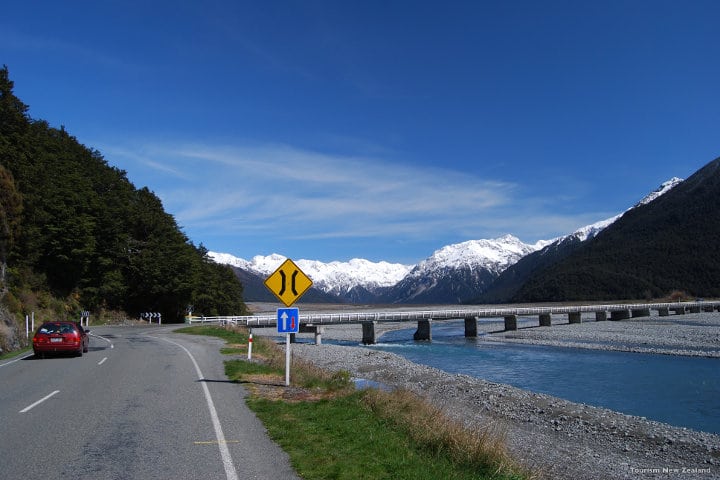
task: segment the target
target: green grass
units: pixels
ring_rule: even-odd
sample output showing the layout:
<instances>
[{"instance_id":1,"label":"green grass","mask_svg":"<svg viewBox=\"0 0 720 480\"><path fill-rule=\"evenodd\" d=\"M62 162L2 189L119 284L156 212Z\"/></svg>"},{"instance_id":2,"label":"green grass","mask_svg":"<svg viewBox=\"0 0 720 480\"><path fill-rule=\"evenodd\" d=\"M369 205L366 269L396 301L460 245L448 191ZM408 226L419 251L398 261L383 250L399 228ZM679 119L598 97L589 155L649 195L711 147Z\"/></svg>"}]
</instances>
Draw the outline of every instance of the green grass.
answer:
<instances>
[{"instance_id":1,"label":"green grass","mask_svg":"<svg viewBox=\"0 0 720 480\"><path fill-rule=\"evenodd\" d=\"M263 399L254 397L247 400L248 404L263 422L272 438L289 454L294 468L304 479L411 479L416 480L459 479L489 479L522 478L506 475L494 475L494 467L479 468L475 465L455 462L445 451L436 451L416 441L400 428L376 415L368 406L364 399L368 392L356 392L349 395L326 400L293 403Z\"/></svg>"},{"instance_id":2,"label":"green grass","mask_svg":"<svg viewBox=\"0 0 720 480\"><path fill-rule=\"evenodd\" d=\"M248 332L244 329L238 328L226 328L219 326L201 325L178 328L173 332L187 334L213 336L223 339L230 345L221 349L221 354L232 355L238 355L247 354L247 346L249 338ZM261 338L253 338L253 355L257 355L260 357L265 357L272 354L267 343Z\"/></svg>"},{"instance_id":3,"label":"green grass","mask_svg":"<svg viewBox=\"0 0 720 480\"><path fill-rule=\"evenodd\" d=\"M19 350L15 350L0 354L0 360L4 360L13 358L19 356L32 350L32 347L28 346Z\"/></svg>"},{"instance_id":4,"label":"green grass","mask_svg":"<svg viewBox=\"0 0 720 480\"><path fill-rule=\"evenodd\" d=\"M247 383L250 392L266 391L249 395L246 401L261 420L271 436L289 455L296 471L306 480L353 479L411 479L416 480L459 479L486 479L501 480L530 478L532 474L521 470L508 458L501 435L491 431L481 432L469 431L449 419L439 410L415 395L405 391L383 392L376 390L356 391L347 372L330 373L305 362L293 360L291 376L293 390L303 390L321 400L309 401L300 394L295 401L276 399L294 392L284 388L284 351L268 339L258 338L253 348L263 352L262 361L229 360L225 363L227 376L232 380ZM228 331L221 327L199 326L176 330L182 333L213 335L225 339L232 344L247 342L247 335L240 331ZM275 377L278 385L274 387L265 380L256 383L256 375ZM266 392L275 387L274 397Z\"/></svg>"},{"instance_id":5,"label":"green grass","mask_svg":"<svg viewBox=\"0 0 720 480\"><path fill-rule=\"evenodd\" d=\"M188 326L190 327L185 327L174 330L175 332L188 334L212 336L221 338L230 343L247 343L248 339L248 334L244 330L232 329L228 329L218 326Z\"/></svg>"},{"instance_id":6,"label":"green grass","mask_svg":"<svg viewBox=\"0 0 720 480\"><path fill-rule=\"evenodd\" d=\"M225 372L229 379L240 382L244 381L247 375L284 375L284 370L278 367L274 367L263 363L258 363L239 360L231 360L225 362Z\"/></svg>"}]
</instances>

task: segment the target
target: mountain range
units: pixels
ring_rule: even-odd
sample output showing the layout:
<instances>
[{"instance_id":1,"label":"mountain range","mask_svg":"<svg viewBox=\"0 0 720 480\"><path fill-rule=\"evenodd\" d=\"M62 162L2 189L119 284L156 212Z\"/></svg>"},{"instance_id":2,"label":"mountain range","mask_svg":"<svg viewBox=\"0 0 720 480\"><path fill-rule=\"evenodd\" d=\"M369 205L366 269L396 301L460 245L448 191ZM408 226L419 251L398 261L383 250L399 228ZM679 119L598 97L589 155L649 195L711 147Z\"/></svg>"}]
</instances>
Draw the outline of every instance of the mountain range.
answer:
<instances>
[{"instance_id":1,"label":"mountain range","mask_svg":"<svg viewBox=\"0 0 720 480\"><path fill-rule=\"evenodd\" d=\"M443 247L416 265L406 265L355 259L345 262L324 263L312 260L296 260L297 265L315 282L313 288L301 299L306 302L393 303L493 303L525 300L523 290L528 284L536 285L536 295L549 295L545 288L537 289L536 276L564 262L587 245L594 243L601 233L613 230L616 224L636 210L653 211L650 206L688 182L673 177L624 213L581 228L567 235L527 245L511 234L494 239L471 240ZM244 296L247 301L273 301L275 297L263 286L263 280L286 259L281 255L257 256L248 261L228 254L209 252L210 257L219 263L231 265L245 286ZM544 297L543 300L561 300L566 298Z\"/></svg>"}]
</instances>

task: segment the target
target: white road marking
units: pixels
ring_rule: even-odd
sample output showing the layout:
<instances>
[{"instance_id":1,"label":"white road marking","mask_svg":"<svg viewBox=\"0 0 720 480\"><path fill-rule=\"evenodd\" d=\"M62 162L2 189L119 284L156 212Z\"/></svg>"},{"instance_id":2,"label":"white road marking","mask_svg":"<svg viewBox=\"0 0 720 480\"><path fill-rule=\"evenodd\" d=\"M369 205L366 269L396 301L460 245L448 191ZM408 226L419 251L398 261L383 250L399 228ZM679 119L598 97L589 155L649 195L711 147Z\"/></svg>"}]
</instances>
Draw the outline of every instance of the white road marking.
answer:
<instances>
[{"instance_id":1,"label":"white road marking","mask_svg":"<svg viewBox=\"0 0 720 480\"><path fill-rule=\"evenodd\" d=\"M30 405L19 412L20 413L25 413L55 395L61 391L57 390L56 390L40 400Z\"/></svg>"},{"instance_id":2,"label":"white road marking","mask_svg":"<svg viewBox=\"0 0 720 480\"><path fill-rule=\"evenodd\" d=\"M228 441L225 438L217 412L208 388L206 382L200 382L202 386L210 414L219 448L225 471L227 480L238 480L237 472L235 468L227 445ZM188 349L182 345L173 341L159 337L152 338L158 338L179 347L187 353L193 363L199 379L204 381L204 377L195 359Z\"/></svg>"},{"instance_id":3,"label":"white road marking","mask_svg":"<svg viewBox=\"0 0 720 480\"><path fill-rule=\"evenodd\" d=\"M107 357L104 357L99 363L98 361L98 365L102 365L107 359Z\"/></svg>"},{"instance_id":4,"label":"white road marking","mask_svg":"<svg viewBox=\"0 0 720 480\"><path fill-rule=\"evenodd\" d=\"M89 336L96 338L102 339L110 344L110 348L113 349L114 347L113 343L110 340L99 335L94 334L90 333Z\"/></svg>"},{"instance_id":5,"label":"white road marking","mask_svg":"<svg viewBox=\"0 0 720 480\"><path fill-rule=\"evenodd\" d=\"M27 358L28 358L34 355L34 353L30 353L30 354L24 356L8 362L1 364L0 363L0 368L14 363L24 359Z\"/></svg>"}]
</instances>

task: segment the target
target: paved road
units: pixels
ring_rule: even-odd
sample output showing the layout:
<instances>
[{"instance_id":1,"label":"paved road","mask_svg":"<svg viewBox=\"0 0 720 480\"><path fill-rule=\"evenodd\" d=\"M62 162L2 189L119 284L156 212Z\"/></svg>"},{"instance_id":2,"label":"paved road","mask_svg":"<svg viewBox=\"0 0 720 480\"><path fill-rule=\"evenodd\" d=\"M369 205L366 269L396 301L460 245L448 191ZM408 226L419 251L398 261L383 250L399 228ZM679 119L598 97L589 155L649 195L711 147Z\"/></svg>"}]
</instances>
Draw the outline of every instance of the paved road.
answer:
<instances>
[{"instance_id":1,"label":"paved road","mask_svg":"<svg viewBox=\"0 0 720 480\"><path fill-rule=\"evenodd\" d=\"M278 479L297 479L286 454L268 438L262 425L244 403L245 392L242 386L228 382L224 374L223 357L218 353L222 342L214 338L173 334L172 327L146 327L91 327L90 351L82 357L63 357L40 360L31 355L11 362L0 361L0 479L42 478L47 479Z\"/></svg>"}]
</instances>

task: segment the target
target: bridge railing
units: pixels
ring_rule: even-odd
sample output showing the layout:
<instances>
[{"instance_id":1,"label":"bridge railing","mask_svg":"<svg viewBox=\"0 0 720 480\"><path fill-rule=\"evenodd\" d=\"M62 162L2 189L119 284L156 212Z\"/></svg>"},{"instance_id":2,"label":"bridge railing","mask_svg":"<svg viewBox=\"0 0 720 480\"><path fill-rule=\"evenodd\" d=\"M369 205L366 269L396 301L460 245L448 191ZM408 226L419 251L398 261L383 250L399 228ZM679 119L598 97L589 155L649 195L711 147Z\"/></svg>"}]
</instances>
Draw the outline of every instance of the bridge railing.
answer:
<instances>
[{"instance_id":1,"label":"bridge railing","mask_svg":"<svg viewBox=\"0 0 720 480\"><path fill-rule=\"evenodd\" d=\"M531 316L543 314L561 314L624 311L643 309L657 310L662 309L671 309L707 308L720 309L720 301L697 301L691 302L586 305L481 308L475 307L456 309L405 311L322 313L301 313L299 319L301 324L323 325L334 324L352 324L372 321L379 322L400 322L432 319L439 320L474 318L500 318L511 315L522 316ZM260 315L237 316L195 317L186 317L186 323L195 324L206 324L236 325L250 327L273 327L277 325L277 314L262 314Z\"/></svg>"}]
</instances>

